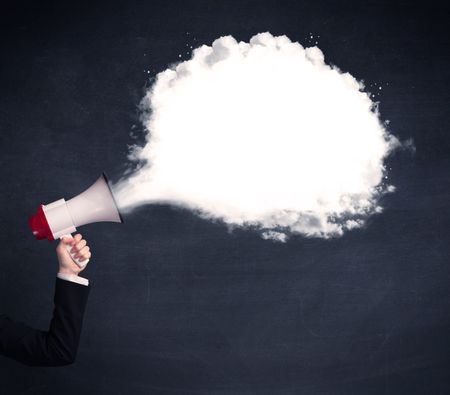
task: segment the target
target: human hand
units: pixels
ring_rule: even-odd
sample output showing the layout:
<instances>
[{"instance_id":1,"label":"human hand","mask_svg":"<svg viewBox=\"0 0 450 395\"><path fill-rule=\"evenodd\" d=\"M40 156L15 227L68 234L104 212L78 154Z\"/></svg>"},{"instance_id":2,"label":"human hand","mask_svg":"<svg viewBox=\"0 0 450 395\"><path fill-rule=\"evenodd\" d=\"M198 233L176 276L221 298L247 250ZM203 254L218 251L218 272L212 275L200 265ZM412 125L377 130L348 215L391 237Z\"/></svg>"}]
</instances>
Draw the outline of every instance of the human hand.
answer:
<instances>
[{"instance_id":1,"label":"human hand","mask_svg":"<svg viewBox=\"0 0 450 395\"><path fill-rule=\"evenodd\" d=\"M57 256L59 263L59 273L77 275L85 268L80 268L73 260L71 256L67 250L67 245L71 246L71 253L76 253L75 257L82 263L91 257L90 249L87 245L86 240L82 239L82 234L76 234L73 238L64 236L59 243L56 249Z\"/></svg>"}]
</instances>

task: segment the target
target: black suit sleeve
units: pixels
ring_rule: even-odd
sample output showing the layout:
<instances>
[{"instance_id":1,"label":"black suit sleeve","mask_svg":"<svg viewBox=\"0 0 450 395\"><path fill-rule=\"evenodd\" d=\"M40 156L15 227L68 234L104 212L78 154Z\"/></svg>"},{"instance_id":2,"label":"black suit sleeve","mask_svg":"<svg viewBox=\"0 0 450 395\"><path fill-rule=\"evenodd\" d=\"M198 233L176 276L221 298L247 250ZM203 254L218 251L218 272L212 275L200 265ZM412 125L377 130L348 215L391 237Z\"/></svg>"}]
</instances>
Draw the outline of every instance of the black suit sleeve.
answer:
<instances>
[{"instance_id":1,"label":"black suit sleeve","mask_svg":"<svg viewBox=\"0 0 450 395\"><path fill-rule=\"evenodd\" d=\"M30 366L57 366L66 365L74 362L78 347L82 324L90 287L57 278L55 288L53 317L48 331L37 330L20 323L14 322L5 316L0 315L0 355L4 355Z\"/></svg>"}]
</instances>

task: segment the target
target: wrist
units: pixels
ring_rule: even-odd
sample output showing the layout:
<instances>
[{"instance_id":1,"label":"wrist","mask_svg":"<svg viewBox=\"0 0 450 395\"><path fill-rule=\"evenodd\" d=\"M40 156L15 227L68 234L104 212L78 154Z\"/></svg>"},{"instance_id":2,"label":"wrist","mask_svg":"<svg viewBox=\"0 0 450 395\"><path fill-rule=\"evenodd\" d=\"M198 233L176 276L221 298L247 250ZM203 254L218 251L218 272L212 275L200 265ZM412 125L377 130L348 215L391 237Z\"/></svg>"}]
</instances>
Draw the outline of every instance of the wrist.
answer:
<instances>
[{"instance_id":1,"label":"wrist","mask_svg":"<svg viewBox=\"0 0 450 395\"><path fill-rule=\"evenodd\" d=\"M80 271L75 271L71 269L65 268L61 268L58 270L58 274L69 275L71 275L78 276L79 272Z\"/></svg>"}]
</instances>

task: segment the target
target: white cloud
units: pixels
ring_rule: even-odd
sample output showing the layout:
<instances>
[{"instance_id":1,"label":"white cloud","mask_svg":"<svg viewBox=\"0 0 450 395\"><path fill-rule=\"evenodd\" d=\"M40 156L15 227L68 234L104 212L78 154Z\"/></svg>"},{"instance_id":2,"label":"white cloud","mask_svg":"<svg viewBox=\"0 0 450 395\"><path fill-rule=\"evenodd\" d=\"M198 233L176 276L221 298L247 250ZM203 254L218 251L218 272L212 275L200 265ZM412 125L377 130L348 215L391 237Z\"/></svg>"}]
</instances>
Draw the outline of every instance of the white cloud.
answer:
<instances>
[{"instance_id":1,"label":"white cloud","mask_svg":"<svg viewBox=\"0 0 450 395\"><path fill-rule=\"evenodd\" d=\"M388 133L379 118L378 110L361 84L352 76L326 64L321 50L317 47L305 48L285 36L275 37L268 32L253 36L249 43L238 42L231 36L219 38L210 47L204 45L194 50L192 58L159 73L142 102L143 122L148 133L146 145L132 147L129 158L140 163L140 168L114 186L116 196L123 211L129 211L138 205L161 202L187 207L206 218L220 219L230 226L250 226L260 229L262 237L282 241L291 233L320 237L340 236L345 230L361 227L368 216L379 211L378 198L393 187L382 184L385 173L384 160L399 144L397 139Z\"/></svg>"}]
</instances>

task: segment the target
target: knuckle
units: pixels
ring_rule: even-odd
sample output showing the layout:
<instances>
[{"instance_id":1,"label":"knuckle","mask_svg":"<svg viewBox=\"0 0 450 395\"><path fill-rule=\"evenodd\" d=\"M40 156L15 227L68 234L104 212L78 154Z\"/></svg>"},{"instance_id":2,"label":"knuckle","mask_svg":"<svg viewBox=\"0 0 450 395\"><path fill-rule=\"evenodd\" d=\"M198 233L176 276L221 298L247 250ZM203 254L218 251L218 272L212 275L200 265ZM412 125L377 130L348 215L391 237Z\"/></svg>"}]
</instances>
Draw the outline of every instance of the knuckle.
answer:
<instances>
[{"instance_id":1,"label":"knuckle","mask_svg":"<svg viewBox=\"0 0 450 395\"><path fill-rule=\"evenodd\" d=\"M77 242L76 248L79 252L86 244L86 243L82 241L81 240L78 244Z\"/></svg>"}]
</instances>

